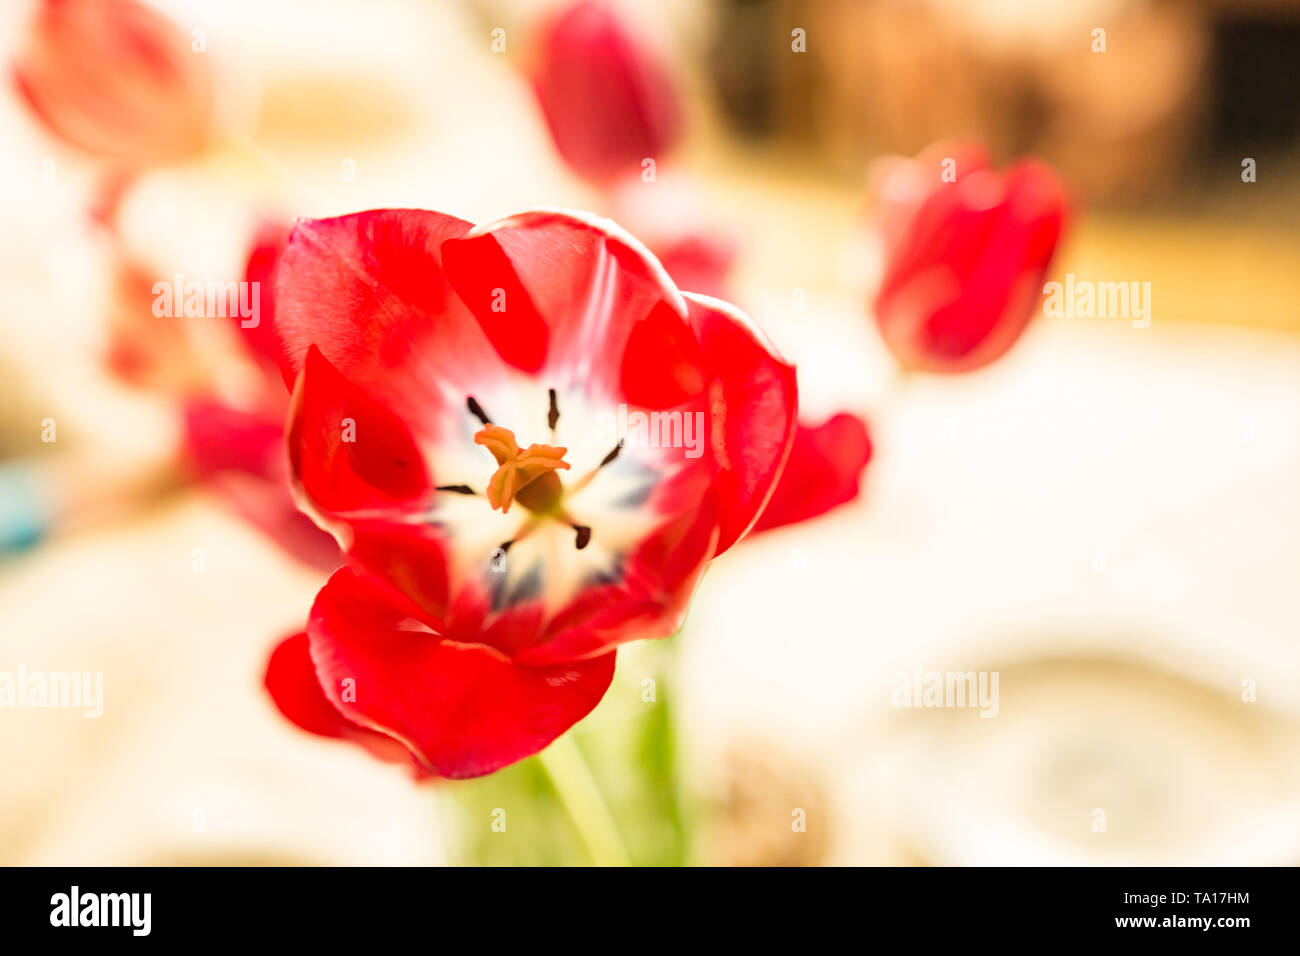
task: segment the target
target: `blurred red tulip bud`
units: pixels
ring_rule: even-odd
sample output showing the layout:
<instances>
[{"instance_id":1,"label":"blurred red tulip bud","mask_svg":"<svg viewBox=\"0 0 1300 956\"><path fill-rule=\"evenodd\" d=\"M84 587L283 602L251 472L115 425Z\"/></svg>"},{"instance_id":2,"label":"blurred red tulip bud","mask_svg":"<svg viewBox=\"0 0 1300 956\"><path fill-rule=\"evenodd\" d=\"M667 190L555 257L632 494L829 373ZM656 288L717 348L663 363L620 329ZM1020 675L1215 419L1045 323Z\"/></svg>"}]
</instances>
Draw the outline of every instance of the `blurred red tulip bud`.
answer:
<instances>
[{"instance_id":1,"label":"blurred red tulip bud","mask_svg":"<svg viewBox=\"0 0 1300 956\"><path fill-rule=\"evenodd\" d=\"M1067 213L1066 193L1057 176L1044 164L1022 159L1002 173L990 167L979 147L955 144L933 147L914 159L892 159L878 167L873 188L884 265L873 311L884 340L904 369L934 372L962 372L984 366L1004 354L1021 334L1040 304L1044 276L1062 233Z\"/></svg>"},{"instance_id":2,"label":"blurred red tulip bud","mask_svg":"<svg viewBox=\"0 0 1300 956\"><path fill-rule=\"evenodd\" d=\"M135 0L42 0L13 65L13 78L22 96L51 132L67 142L97 156L134 169L184 159L204 147L214 118L214 84L205 53L193 51L189 37L180 26Z\"/></svg>"},{"instance_id":3,"label":"blurred red tulip bud","mask_svg":"<svg viewBox=\"0 0 1300 956\"><path fill-rule=\"evenodd\" d=\"M593 0L580 0L542 30L532 69L533 84L558 152L578 174L600 183L626 171L640 169L645 159L656 159L672 144L680 130L682 116L678 93L667 66L644 43L640 42L607 4Z\"/></svg>"}]
</instances>

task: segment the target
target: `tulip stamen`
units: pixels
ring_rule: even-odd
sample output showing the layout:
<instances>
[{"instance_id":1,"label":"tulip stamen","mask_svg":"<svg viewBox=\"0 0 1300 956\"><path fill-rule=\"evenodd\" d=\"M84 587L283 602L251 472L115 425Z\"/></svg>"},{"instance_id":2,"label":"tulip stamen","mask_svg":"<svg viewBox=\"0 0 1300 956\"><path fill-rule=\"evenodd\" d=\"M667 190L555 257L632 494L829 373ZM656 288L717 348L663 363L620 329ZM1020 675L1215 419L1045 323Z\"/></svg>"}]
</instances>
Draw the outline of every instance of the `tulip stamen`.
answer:
<instances>
[{"instance_id":1,"label":"tulip stamen","mask_svg":"<svg viewBox=\"0 0 1300 956\"><path fill-rule=\"evenodd\" d=\"M600 470L616 460L624 446L624 440L620 439L618 443L601 461L596 467L568 487L568 495L573 496L590 484Z\"/></svg>"},{"instance_id":2,"label":"tulip stamen","mask_svg":"<svg viewBox=\"0 0 1300 956\"><path fill-rule=\"evenodd\" d=\"M499 425L489 425L475 434L474 442L488 449L496 459L498 467L487 483L486 495L492 508L508 513L512 503L517 500L533 513L546 513L556 506L563 494L563 486L556 472L572 467L563 459L568 449L561 446L533 444L524 449L520 448L512 431Z\"/></svg>"},{"instance_id":3,"label":"tulip stamen","mask_svg":"<svg viewBox=\"0 0 1300 956\"><path fill-rule=\"evenodd\" d=\"M448 492L471 496L475 496L478 494L468 485L461 484L459 485L450 485L436 486L434 491L444 492Z\"/></svg>"},{"instance_id":4,"label":"tulip stamen","mask_svg":"<svg viewBox=\"0 0 1300 956\"><path fill-rule=\"evenodd\" d=\"M498 467L489 480L485 494L492 508L508 514L512 502L518 501L533 514L513 538L503 542L495 549L503 556L518 541L534 530L543 517L565 523L575 532L574 545L576 550L585 550L591 542L593 532L590 526L576 521L564 511L562 500L586 485L599 470L615 460L625 445L622 439L587 476L566 490L556 473L571 467L564 459L567 447L534 444L521 450L513 432L492 422L476 399L468 395L465 407L485 425L474 437L475 443L486 448L496 459ZM549 387L547 422L553 438L560 416L557 390ZM471 486L461 484L437 486L436 490L467 495L478 495Z\"/></svg>"},{"instance_id":5,"label":"tulip stamen","mask_svg":"<svg viewBox=\"0 0 1300 956\"><path fill-rule=\"evenodd\" d=\"M492 425L492 421L478 402L473 396L467 396L466 404L468 411L478 419L484 426L488 426Z\"/></svg>"},{"instance_id":6,"label":"tulip stamen","mask_svg":"<svg viewBox=\"0 0 1300 956\"><path fill-rule=\"evenodd\" d=\"M515 544L529 536L538 527L540 523L535 516L524 523L513 538L506 540L499 544L496 550L503 556L510 551Z\"/></svg>"},{"instance_id":7,"label":"tulip stamen","mask_svg":"<svg viewBox=\"0 0 1300 956\"><path fill-rule=\"evenodd\" d=\"M597 468L602 468L612 463L618 456L624 446L624 439L620 439L616 446L603 458Z\"/></svg>"}]
</instances>

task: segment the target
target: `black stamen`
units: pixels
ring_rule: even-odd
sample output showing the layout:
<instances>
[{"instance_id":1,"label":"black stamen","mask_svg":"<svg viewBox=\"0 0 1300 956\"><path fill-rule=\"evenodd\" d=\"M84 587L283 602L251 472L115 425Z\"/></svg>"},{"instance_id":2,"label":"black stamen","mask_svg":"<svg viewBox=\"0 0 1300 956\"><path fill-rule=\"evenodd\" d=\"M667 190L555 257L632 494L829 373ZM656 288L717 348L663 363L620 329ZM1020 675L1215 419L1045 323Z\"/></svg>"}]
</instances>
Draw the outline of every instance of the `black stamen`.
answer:
<instances>
[{"instance_id":1,"label":"black stamen","mask_svg":"<svg viewBox=\"0 0 1300 956\"><path fill-rule=\"evenodd\" d=\"M613 462L618 456L624 445L624 440L620 438L620 440L613 450L606 455L598 467L603 467Z\"/></svg>"},{"instance_id":2,"label":"black stamen","mask_svg":"<svg viewBox=\"0 0 1300 956\"><path fill-rule=\"evenodd\" d=\"M548 426L553 432L555 428L560 416L557 403L557 397L556 390L552 388L548 390L549 399Z\"/></svg>"},{"instance_id":3,"label":"black stamen","mask_svg":"<svg viewBox=\"0 0 1300 956\"><path fill-rule=\"evenodd\" d=\"M582 550L589 544L593 530L588 526L582 525L572 525L576 533L575 546L577 550Z\"/></svg>"},{"instance_id":4,"label":"black stamen","mask_svg":"<svg viewBox=\"0 0 1300 956\"><path fill-rule=\"evenodd\" d=\"M503 555L508 552L515 542L514 539L506 541L499 545L497 550Z\"/></svg>"},{"instance_id":5,"label":"black stamen","mask_svg":"<svg viewBox=\"0 0 1300 956\"><path fill-rule=\"evenodd\" d=\"M442 492L452 492L464 495L473 495L477 494L469 485L452 485L436 486L434 490Z\"/></svg>"},{"instance_id":6,"label":"black stamen","mask_svg":"<svg viewBox=\"0 0 1300 956\"><path fill-rule=\"evenodd\" d=\"M493 423L481 406L474 397L468 396L466 401L467 407L470 413L480 420L483 425L487 426Z\"/></svg>"}]
</instances>

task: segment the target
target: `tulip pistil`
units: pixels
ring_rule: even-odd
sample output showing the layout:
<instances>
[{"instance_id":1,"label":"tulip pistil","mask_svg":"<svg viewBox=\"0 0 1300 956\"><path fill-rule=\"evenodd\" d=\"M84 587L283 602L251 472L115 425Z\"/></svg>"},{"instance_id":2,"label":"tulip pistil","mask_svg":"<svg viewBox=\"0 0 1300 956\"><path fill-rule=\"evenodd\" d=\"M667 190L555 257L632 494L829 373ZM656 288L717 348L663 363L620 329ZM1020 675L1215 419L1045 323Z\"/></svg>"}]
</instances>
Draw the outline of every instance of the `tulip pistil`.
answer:
<instances>
[{"instance_id":1,"label":"tulip pistil","mask_svg":"<svg viewBox=\"0 0 1300 956\"><path fill-rule=\"evenodd\" d=\"M498 467L489 480L486 491L490 506L507 514L512 503L517 500L532 512L540 514L554 510L562 497L563 487L556 472L571 468L564 458L568 448L534 443L525 449L520 448L512 431L502 426L489 424L474 435L475 443L486 447L496 459Z\"/></svg>"},{"instance_id":2,"label":"tulip pistil","mask_svg":"<svg viewBox=\"0 0 1300 956\"><path fill-rule=\"evenodd\" d=\"M518 501L533 515L516 536L498 547L503 554L515 543L535 529L539 519L550 518L568 525L575 533L574 548L584 550L592 540L592 528L573 519L562 506L567 492L558 473L571 467L564 457L568 451L567 447L534 443L521 450L513 431L493 423L477 400L471 396L466 399L466 408L485 426L474 434L474 442L490 451L499 466L489 479L484 493L492 509L508 513L512 504ZM549 388L547 423L553 434L559 415L556 391ZM435 486L437 491L474 496L478 494L469 484ZM621 440L598 466L596 471L613 461L624 446ZM567 491L571 494L586 485L594 475L594 471Z\"/></svg>"}]
</instances>

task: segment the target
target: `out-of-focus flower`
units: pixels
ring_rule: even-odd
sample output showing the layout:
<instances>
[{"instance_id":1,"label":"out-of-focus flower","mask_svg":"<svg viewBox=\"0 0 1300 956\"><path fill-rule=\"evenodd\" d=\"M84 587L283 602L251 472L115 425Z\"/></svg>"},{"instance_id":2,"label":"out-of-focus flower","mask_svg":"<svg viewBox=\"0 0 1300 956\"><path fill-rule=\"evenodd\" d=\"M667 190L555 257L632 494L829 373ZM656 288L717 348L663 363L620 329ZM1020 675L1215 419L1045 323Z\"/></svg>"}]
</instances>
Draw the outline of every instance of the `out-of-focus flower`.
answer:
<instances>
[{"instance_id":1,"label":"out-of-focus flower","mask_svg":"<svg viewBox=\"0 0 1300 956\"><path fill-rule=\"evenodd\" d=\"M28 34L15 59L12 75L20 93L50 131L65 141L100 158L134 169L177 161L201 150L212 130L215 113L215 86L207 55L192 50L190 38L180 26L136 0L41 0Z\"/></svg>"},{"instance_id":2,"label":"out-of-focus flower","mask_svg":"<svg viewBox=\"0 0 1300 956\"><path fill-rule=\"evenodd\" d=\"M679 95L668 68L644 42L638 40L608 4L597 0L579 0L542 29L531 67L533 84L555 144L565 161L581 176L602 183L622 173L639 169L645 158L658 159L674 142L682 127L682 111Z\"/></svg>"},{"instance_id":3,"label":"out-of-focus flower","mask_svg":"<svg viewBox=\"0 0 1300 956\"><path fill-rule=\"evenodd\" d=\"M296 507L291 494L284 431L289 407L278 372L274 326L274 291L276 271L288 237L288 226L267 219L259 225L246 265L244 283L247 289L257 288L257 322L251 323L237 315L229 316L229 325L240 342L240 355L253 370L253 386L239 403L207 392L185 398L183 410L185 463L193 476L217 492L244 518L301 561L329 572L343 563L335 542Z\"/></svg>"},{"instance_id":4,"label":"out-of-focus flower","mask_svg":"<svg viewBox=\"0 0 1300 956\"><path fill-rule=\"evenodd\" d=\"M278 341L275 331L275 302L274 293L277 271L291 228L278 219L264 218L257 225L245 267L244 282L250 288L258 288L258 322L239 321L234 324L245 350L269 379L278 377Z\"/></svg>"},{"instance_id":5,"label":"out-of-focus flower","mask_svg":"<svg viewBox=\"0 0 1300 956\"><path fill-rule=\"evenodd\" d=\"M720 233L699 231L680 235L651 247L672 279L680 288L711 296L722 296L726 291L726 282L735 258L736 244Z\"/></svg>"},{"instance_id":6,"label":"out-of-focus flower","mask_svg":"<svg viewBox=\"0 0 1300 956\"><path fill-rule=\"evenodd\" d=\"M859 492L860 476L872 456L872 446L865 423L852 414L838 413L819 425L811 426L799 422L790 455L772 497L754 527L755 532L808 520L855 499Z\"/></svg>"},{"instance_id":7,"label":"out-of-focus flower","mask_svg":"<svg viewBox=\"0 0 1300 956\"><path fill-rule=\"evenodd\" d=\"M180 469L187 480L197 481L219 494L235 511L297 559L328 572L343 562L334 541L295 506L291 493L284 430L289 408L275 356L274 295L275 271L290 230L284 224L266 219L257 227L243 276L244 296L256 304L255 321L242 316L235 302L225 301L220 315L187 315L181 302L158 315L155 272L116 250L107 363L114 374L131 385L167 395L176 402L182 419Z\"/></svg>"},{"instance_id":8,"label":"out-of-focus flower","mask_svg":"<svg viewBox=\"0 0 1300 956\"><path fill-rule=\"evenodd\" d=\"M154 314L156 270L122 249L115 247L111 253L107 310L107 349L104 359L111 373L129 385L176 397L208 391L214 387L213 363L195 341L190 321L183 314L159 316Z\"/></svg>"},{"instance_id":9,"label":"out-of-focus flower","mask_svg":"<svg viewBox=\"0 0 1300 956\"><path fill-rule=\"evenodd\" d=\"M183 410L183 466L190 477L218 494L240 517L262 532L290 555L308 565L329 572L343 563L336 542L296 508L291 494L284 440L284 408L278 413L267 407L249 410L211 399L195 398L185 403Z\"/></svg>"},{"instance_id":10,"label":"out-of-focus flower","mask_svg":"<svg viewBox=\"0 0 1300 956\"><path fill-rule=\"evenodd\" d=\"M766 504L794 437L795 374L744 316L723 302L679 291L640 243L608 221L555 211L532 211L480 226L421 210L382 210L298 224L281 263L275 302L283 372L294 388L289 454L301 503L343 546L348 562L318 594L307 629L315 672L330 703L356 723L401 740L429 772L456 777L486 774L542 748L596 705L612 678L615 646L628 640L668 636L680 626L693 589L709 563L746 533ZM339 692L348 677L357 683L354 701Z\"/></svg>"},{"instance_id":11,"label":"out-of-focus flower","mask_svg":"<svg viewBox=\"0 0 1300 956\"><path fill-rule=\"evenodd\" d=\"M875 319L886 343L904 369L934 372L961 372L981 367L1001 356L1016 341L1032 317L1040 300L1043 278L1061 236L1067 212L1066 192L1056 175L1045 165L1031 160L1018 161L1002 173L990 167L977 146L934 146L915 159L891 158L878 167L874 191L878 210L883 269L874 304Z\"/></svg>"},{"instance_id":12,"label":"out-of-focus flower","mask_svg":"<svg viewBox=\"0 0 1300 956\"><path fill-rule=\"evenodd\" d=\"M621 176L609 189L608 200L613 210L612 218L621 223L643 241L661 263L679 289L727 299L727 278L735 261L738 243L733 235L701 223L702 196L689 180L684 180L677 170L646 182L638 172Z\"/></svg>"}]
</instances>

